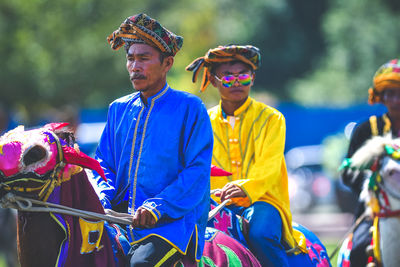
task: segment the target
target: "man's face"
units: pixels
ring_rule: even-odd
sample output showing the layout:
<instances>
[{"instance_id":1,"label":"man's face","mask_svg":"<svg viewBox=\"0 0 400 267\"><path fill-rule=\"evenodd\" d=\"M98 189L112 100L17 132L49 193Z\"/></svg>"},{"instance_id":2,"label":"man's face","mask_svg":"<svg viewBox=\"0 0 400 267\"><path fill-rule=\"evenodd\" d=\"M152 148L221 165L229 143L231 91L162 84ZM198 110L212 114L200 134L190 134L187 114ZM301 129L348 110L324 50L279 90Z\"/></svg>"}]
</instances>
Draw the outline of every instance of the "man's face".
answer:
<instances>
[{"instance_id":1,"label":"man's face","mask_svg":"<svg viewBox=\"0 0 400 267\"><path fill-rule=\"evenodd\" d=\"M160 58L160 51L146 44L132 44L129 49L126 56L127 60L126 66L133 86L136 90L141 91L144 96L147 97L154 95L161 89L162 89L166 82L166 75L168 71L172 66L173 62L173 57L171 56L166 57L161 63Z\"/></svg>"},{"instance_id":2,"label":"man's face","mask_svg":"<svg viewBox=\"0 0 400 267\"><path fill-rule=\"evenodd\" d=\"M210 81L214 87L218 88L221 96L221 101L226 101L238 103L243 103L247 99L252 85L255 77L251 70L246 64L239 62L232 64L228 63L224 63L218 66L215 72L215 76L210 76ZM228 87L224 86L221 80L223 76L227 76L231 75L235 76L232 86ZM241 84L238 80L238 76L242 74L250 74L251 82L246 85Z\"/></svg>"},{"instance_id":3,"label":"man's face","mask_svg":"<svg viewBox=\"0 0 400 267\"><path fill-rule=\"evenodd\" d=\"M383 103L387 108L389 112L389 115L393 117L400 118L400 88L390 88L384 90L382 100L383 98Z\"/></svg>"}]
</instances>

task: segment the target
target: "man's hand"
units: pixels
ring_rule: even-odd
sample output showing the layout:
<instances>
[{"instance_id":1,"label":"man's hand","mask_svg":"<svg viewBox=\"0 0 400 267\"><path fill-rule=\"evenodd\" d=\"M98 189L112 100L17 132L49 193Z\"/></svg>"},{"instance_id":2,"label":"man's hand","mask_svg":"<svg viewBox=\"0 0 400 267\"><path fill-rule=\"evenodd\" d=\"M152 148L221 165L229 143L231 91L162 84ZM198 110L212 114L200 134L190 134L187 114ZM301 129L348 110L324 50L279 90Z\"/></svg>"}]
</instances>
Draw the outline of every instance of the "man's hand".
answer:
<instances>
[{"instance_id":1,"label":"man's hand","mask_svg":"<svg viewBox=\"0 0 400 267\"><path fill-rule=\"evenodd\" d=\"M154 217L151 212L146 209L142 207L139 207L133 216L132 221L132 226L134 227L145 228L149 228L155 225L156 223L156 221Z\"/></svg>"},{"instance_id":2,"label":"man's hand","mask_svg":"<svg viewBox=\"0 0 400 267\"><path fill-rule=\"evenodd\" d=\"M222 203L224 200L229 199L236 197L247 197L247 196L243 190L238 186L230 183L227 183L221 190L216 192L215 195L215 196L220 197Z\"/></svg>"}]
</instances>

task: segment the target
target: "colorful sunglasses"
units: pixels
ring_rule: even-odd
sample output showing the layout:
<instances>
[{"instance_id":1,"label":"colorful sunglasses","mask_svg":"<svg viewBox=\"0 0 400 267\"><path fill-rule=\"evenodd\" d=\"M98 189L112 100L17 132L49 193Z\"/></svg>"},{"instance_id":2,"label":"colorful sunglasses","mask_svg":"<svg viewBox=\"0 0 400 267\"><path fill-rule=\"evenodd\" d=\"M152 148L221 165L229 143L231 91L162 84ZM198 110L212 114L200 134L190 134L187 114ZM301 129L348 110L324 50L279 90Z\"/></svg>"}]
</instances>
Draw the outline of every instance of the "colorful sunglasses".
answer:
<instances>
[{"instance_id":1,"label":"colorful sunglasses","mask_svg":"<svg viewBox=\"0 0 400 267\"><path fill-rule=\"evenodd\" d=\"M246 86L250 85L251 81L251 75L249 74L239 74L238 76L232 75L222 76L224 77L220 78L215 75L215 78L219 81L221 82L224 87L228 88L232 87L235 82L236 79L241 85Z\"/></svg>"}]
</instances>

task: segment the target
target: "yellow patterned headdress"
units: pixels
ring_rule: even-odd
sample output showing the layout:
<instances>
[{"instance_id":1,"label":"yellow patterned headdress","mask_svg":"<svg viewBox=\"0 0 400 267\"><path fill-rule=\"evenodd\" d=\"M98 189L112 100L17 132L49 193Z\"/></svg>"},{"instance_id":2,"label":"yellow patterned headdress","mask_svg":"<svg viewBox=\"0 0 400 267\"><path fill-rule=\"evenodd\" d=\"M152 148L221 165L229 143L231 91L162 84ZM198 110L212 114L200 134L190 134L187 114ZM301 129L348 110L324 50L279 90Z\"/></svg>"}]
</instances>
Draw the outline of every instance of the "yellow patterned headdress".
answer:
<instances>
[{"instance_id":1,"label":"yellow patterned headdress","mask_svg":"<svg viewBox=\"0 0 400 267\"><path fill-rule=\"evenodd\" d=\"M122 23L118 29L108 36L107 40L113 49L117 50L127 42L138 43L144 43L159 49L161 52L175 56L182 46L183 42L183 38L174 34L162 26L159 22L145 14L138 14L128 18Z\"/></svg>"},{"instance_id":2,"label":"yellow patterned headdress","mask_svg":"<svg viewBox=\"0 0 400 267\"><path fill-rule=\"evenodd\" d=\"M385 89L394 88L400 88L400 63L399 59L393 59L381 66L377 71L374 76L373 81L373 87L369 89L369 97L368 101L370 105L371 104L382 102L382 93Z\"/></svg>"},{"instance_id":3,"label":"yellow patterned headdress","mask_svg":"<svg viewBox=\"0 0 400 267\"><path fill-rule=\"evenodd\" d=\"M204 57L200 57L196 59L189 65L186 68L187 71L193 71L193 76L192 80L195 84L199 71L204 67L203 78L201 84L200 91L204 91L211 81L209 81L210 69L214 63L222 63L237 60L249 65L255 70L261 65L261 57L260 52L258 48L250 45L243 46L237 45L229 45L227 46L219 46L216 48L209 50Z\"/></svg>"}]
</instances>

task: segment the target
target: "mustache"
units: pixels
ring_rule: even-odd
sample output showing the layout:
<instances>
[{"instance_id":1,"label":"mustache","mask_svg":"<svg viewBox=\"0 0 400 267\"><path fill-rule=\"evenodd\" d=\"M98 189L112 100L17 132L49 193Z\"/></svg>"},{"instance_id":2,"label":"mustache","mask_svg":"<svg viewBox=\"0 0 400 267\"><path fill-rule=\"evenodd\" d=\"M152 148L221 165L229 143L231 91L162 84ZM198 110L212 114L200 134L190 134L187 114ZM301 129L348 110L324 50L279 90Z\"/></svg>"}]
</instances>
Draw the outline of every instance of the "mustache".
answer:
<instances>
[{"instance_id":1,"label":"mustache","mask_svg":"<svg viewBox=\"0 0 400 267\"><path fill-rule=\"evenodd\" d=\"M143 75L138 73L133 73L135 74L131 74L130 77L131 81L133 79L146 79L146 76Z\"/></svg>"}]
</instances>

